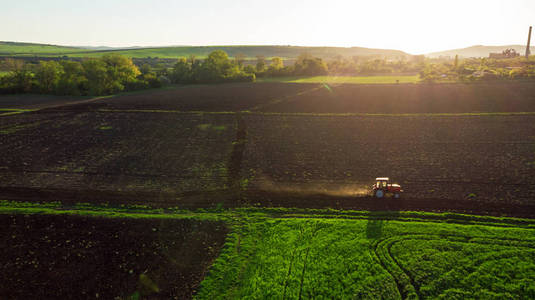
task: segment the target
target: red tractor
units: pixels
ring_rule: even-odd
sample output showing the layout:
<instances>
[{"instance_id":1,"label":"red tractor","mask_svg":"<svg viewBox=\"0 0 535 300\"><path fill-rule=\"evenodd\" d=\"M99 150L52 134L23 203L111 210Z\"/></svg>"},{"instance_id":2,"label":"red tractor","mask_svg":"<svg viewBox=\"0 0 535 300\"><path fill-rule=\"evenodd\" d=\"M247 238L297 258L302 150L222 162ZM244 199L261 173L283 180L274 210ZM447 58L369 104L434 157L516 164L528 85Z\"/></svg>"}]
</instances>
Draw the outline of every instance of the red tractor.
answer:
<instances>
[{"instance_id":1,"label":"red tractor","mask_svg":"<svg viewBox=\"0 0 535 300\"><path fill-rule=\"evenodd\" d=\"M379 198L384 198L387 193L392 194L394 198L399 198L403 190L402 190L400 185L398 184L393 184L389 183L389 178L387 177L378 177L377 179L376 177L376 182L373 186L373 193L374 197Z\"/></svg>"}]
</instances>

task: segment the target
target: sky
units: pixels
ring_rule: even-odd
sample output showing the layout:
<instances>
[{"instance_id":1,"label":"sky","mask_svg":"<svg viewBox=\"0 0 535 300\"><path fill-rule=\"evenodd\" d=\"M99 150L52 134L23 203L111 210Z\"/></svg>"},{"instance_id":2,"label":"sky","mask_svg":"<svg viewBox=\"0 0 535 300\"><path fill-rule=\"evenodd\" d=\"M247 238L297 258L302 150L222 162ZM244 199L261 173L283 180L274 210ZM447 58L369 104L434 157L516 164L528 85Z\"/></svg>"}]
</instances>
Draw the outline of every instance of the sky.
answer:
<instances>
[{"instance_id":1,"label":"sky","mask_svg":"<svg viewBox=\"0 0 535 300\"><path fill-rule=\"evenodd\" d=\"M63 45L84 46L112 46L116 47L139 46L202 45L275 45L365 47L402 50L412 54L421 54L476 45L495 45L526 44L529 25L535 25L535 0L391 0L344 1L338 0L271 0L267 1L245 0L192 0L188 1L158 0L83 0L23 0L15 1L1 0L2 4L0 12L0 41L30 42Z\"/></svg>"}]
</instances>

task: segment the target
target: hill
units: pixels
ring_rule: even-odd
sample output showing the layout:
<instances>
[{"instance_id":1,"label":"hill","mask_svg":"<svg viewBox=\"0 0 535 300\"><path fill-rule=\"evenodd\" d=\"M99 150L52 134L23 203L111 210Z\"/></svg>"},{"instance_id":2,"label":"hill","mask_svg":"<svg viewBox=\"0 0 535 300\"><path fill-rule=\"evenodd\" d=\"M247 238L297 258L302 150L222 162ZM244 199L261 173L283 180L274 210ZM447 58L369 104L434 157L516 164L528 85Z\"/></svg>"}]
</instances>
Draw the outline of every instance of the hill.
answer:
<instances>
[{"instance_id":1,"label":"hill","mask_svg":"<svg viewBox=\"0 0 535 300\"><path fill-rule=\"evenodd\" d=\"M161 58L172 58L183 57L194 55L200 58L206 57L209 53L215 50L222 50L228 53L232 57L238 54L242 54L249 58L254 58L259 55L269 58L277 56L287 59L294 59L303 53L307 53L317 57L330 58L340 55L348 57L355 56L370 56L374 55L390 57L401 57L410 55L400 50L377 49L358 47L352 47L348 48L340 47L311 47L289 46L187 46L165 47L120 49L90 49L79 47L68 47L51 45L24 43L0 42L0 55L9 56L57 56L86 57L96 57L112 53L118 53L129 57L136 58L156 57Z\"/></svg>"},{"instance_id":2,"label":"hill","mask_svg":"<svg viewBox=\"0 0 535 300\"><path fill-rule=\"evenodd\" d=\"M81 51L88 51L83 49L75 47L71 47L54 45L44 44L28 43L8 42L4 41L0 41L0 55L4 56L29 55L33 56L36 55L62 55L65 53L73 53Z\"/></svg>"},{"instance_id":3,"label":"hill","mask_svg":"<svg viewBox=\"0 0 535 300\"><path fill-rule=\"evenodd\" d=\"M506 49L513 48L522 55L525 53L526 45L514 45L492 46L476 45L470 47L443 51L426 54L427 57L435 58L441 56L449 56L453 57L458 54L461 57L488 57L490 53L499 53ZM531 53L535 53L535 47L530 47Z\"/></svg>"}]
</instances>

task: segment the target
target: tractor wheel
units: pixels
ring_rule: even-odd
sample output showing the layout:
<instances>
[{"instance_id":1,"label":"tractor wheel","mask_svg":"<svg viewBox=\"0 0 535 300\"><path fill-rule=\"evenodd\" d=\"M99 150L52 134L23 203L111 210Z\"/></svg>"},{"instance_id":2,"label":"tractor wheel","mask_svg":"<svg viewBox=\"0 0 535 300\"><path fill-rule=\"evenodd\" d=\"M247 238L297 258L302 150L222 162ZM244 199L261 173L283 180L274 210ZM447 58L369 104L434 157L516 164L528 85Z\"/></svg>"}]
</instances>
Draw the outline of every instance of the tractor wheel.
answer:
<instances>
[{"instance_id":1,"label":"tractor wheel","mask_svg":"<svg viewBox=\"0 0 535 300\"><path fill-rule=\"evenodd\" d=\"M382 190L379 189L375 191L375 197L378 198L383 198L385 194L383 190Z\"/></svg>"},{"instance_id":2,"label":"tractor wheel","mask_svg":"<svg viewBox=\"0 0 535 300\"><path fill-rule=\"evenodd\" d=\"M395 193L394 196L394 198L400 198L400 193Z\"/></svg>"}]
</instances>

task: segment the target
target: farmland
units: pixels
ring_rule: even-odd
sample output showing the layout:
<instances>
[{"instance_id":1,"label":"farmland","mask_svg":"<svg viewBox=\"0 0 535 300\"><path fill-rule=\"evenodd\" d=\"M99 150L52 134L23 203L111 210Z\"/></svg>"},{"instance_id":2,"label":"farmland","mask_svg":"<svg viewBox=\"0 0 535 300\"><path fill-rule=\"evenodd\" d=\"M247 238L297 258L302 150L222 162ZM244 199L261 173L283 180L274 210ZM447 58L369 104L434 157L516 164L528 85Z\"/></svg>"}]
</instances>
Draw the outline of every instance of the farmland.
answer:
<instances>
[{"instance_id":1,"label":"farmland","mask_svg":"<svg viewBox=\"0 0 535 300\"><path fill-rule=\"evenodd\" d=\"M228 53L232 58L241 53L250 59L256 59L256 56L261 55L269 58L277 56L286 59L294 59L304 52L308 54L325 58L333 58L338 55L351 56L363 56L378 55L390 57L402 57L410 55L400 50L375 49L359 47L343 48L345 47L310 47L288 46L226 46L222 45L218 46L179 46L157 47L144 47L125 49L85 49L82 47L71 47L41 44L26 43L4 42L0 41L0 56L40 56L44 57L55 56L84 57L99 57L108 54L119 54L133 58L145 58L150 57L169 58L187 57L194 54L197 58L204 58L211 52L215 50L222 50Z\"/></svg>"},{"instance_id":2,"label":"farmland","mask_svg":"<svg viewBox=\"0 0 535 300\"><path fill-rule=\"evenodd\" d=\"M483 298L510 298L515 299L530 298L535 295L535 257L533 228L529 229L474 225L470 226L440 223L427 223L398 221L394 214L387 220L370 216L365 220L301 219L271 219L263 222L251 223L235 231L204 282L199 294L199 299L252 297L257 298L314 298L326 295L340 299L344 298L375 299L379 298L392 299L420 298L427 299L464 297Z\"/></svg>"},{"instance_id":3,"label":"farmland","mask_svg":"<svg viewBox=\"0 0 535 300\"><path fill-rule=\"evenodd\" d=\"M312 114L463 114L527 112L535 112L535 85L528 82L485 84L397 84L365 85L343 84L286 83L267 82L265 83L240 83L220 85L201 85L114 97L113 99L105 98L86 105L63 107L72 110L93 110L97 109L124 110L199 111L210 112L234 112L243 111L273 113Z\"/></svg>"},{"instance_id":4,"label":"farmland","mask_svg":"<svg viewBox=\"0 0 535 300\"><path fill-rule=\"evenodd\" d=\"M77 199L94 203L109 202L196 207L214 206L218 203L233 207L246 203L271 206L326 207L361 209L385 209L370 206L366 196L374 177L386 174L403 185L406 191L405 204L392 207L398 209L452 210L462 212L477 212L485 209L487 213L527 216L535 195L534 167L535 155L533 86L529 84L493 85L332 85L329 89L317 84L260 83L177 87L172 89L90 100L62 106L55 102L52 108L0 118L0 130L2 137L0 171L3 199L33 200L35 193L42 195L40 201ZM505 97L509 90L515 97Z\"/></svg>"},{"instance_id":5,"label":"farmland","mask_svg":"<svg viewBox=\"0 0 535 300\"><path fill-rule=\"evenodd\" d=\"M42 44L26 43L4 42L0 42L0 55L15 55L19 54L32 55L52 54L59 55L81 51L83 51L83 49L72 47L68 47L52 45Z\"/></svg>"},{"instance_id":6,"label":"farmland","mask_svg":"<svg viewBox=\"0 0 535 300\"><path fill-rule=\"evenodd\" d=\"M16 118L2 118L2 178L3 186L34 188L44 187L51 188L61 188L67 186L74 190L94 190L162 192L206 191L223 189L227 182L227 161L231 151L235 135L235 120L233 115L213 115L205 116L192 114L180 116L170 114L114 113L31 113L20 115ZM198 151L206 151L203 155Z\"/></svg>"},{"instance_id":7,"label":"farmland","mask_svg":"<svg viewBox=\"0 0 535 300\"><path fill-rule=\"evenodd\" d=\"M0 257L1 274L15 274L1 280L9 283L0 287L0 298L27 298L29 291L49 297L44 287L53 284L54 297L131 297L228 298L389 298L503 298L522 299L535 297L535 223L530 218L535 217L535 88L531 83L483 84L367 84L268 82L181 86L102 98L0 97L0 200L0 204L1 238ZM405 191L401 199L387 198L378 200L369 196L369 188L376 176L388 176L400 183ZM178 263L183 256L193 265Z\"/></svg>"},{"instance_id":8,"label":"farmland","mask_svg":"<svg viewBox=\"0 0 535 300\"><path fill-rule=\"evenodd\" d=\"M2 245L9 245L0 247L0 278L2 282L0 289L0 297L9 299L40 298L103 298L107 299L145 296L156 293L163 298L176 297L189 299L195 291L204 274L224 242L227 230L224 224L208 221L179 220L97 218L80 216L35 215L31 216L18 214L11 215L1 214L0 240Z\"/></svg>"},{"instance_id":9,"label":"farmland","mask_svg":"<svg viewBox=\"0 0 535 300\"><path fill-rule=\"evenodd\" d=\"M3 274L12 274L0 288L0 294L23 299L31 286L32 295L75 297L92 297L98 293L100 297L152 296L159 299L172 297L189 298L193 295L199 299L256 297L261 298L308 298L328 295L338 298L374 299L378 297L393 299L419 298L426 299L459 297L524 299L534 297L535 269L535 223L531 220L463 215L404 212L363 212L353 211L246 208L230 210L205 210L196 212L170 209L160 210L136 207L113 208L78 204L67 208L59 203L45 205L1 202L2 238L15 246L0 257ZM220 254L208 271L206 269L217 254ZM199 276L205 274L205 279L198 285ZM54 287L51 292L43 286ZM37 277L32 274L50 274Z\"/></svg>"},{"instance_id":10,"label":"farmland","mask_svg":"<svg viewBox=\"0 0 535 300\"><path fill-rule=\"evenodd\" d=\"M261 82L277 82L300 83L317 83L340 84L383 84L406 83L418 83L420 80L418 75L386 75L384 76L325 76L303 77L261 78L258 80Z\"/></svg>"},{"instance_id":11,"label":"farmland","mask_svg":"<svg viewBox=\"0 0 535 300\"><path fill-rule=\"evenodd\" d=\"M249 179L250 184L259 189L277 189L290 192L304 192L351 196L366 193L374 178L370 178L370 174L386 174L400 180L405 189L407 197L435 199L464 199L473 193L473 198L484 199L491 202L532 203L535 196L535 182L532 177L534 156L535 138L534 116L412 116L399 117L383 116L342 117L338 116L290 116L280 115L272 116L252 115L246 117L248 141L244 154L242 176ZM387 137L376 140L377 134Z\"/></svg>"}]
</instances>

